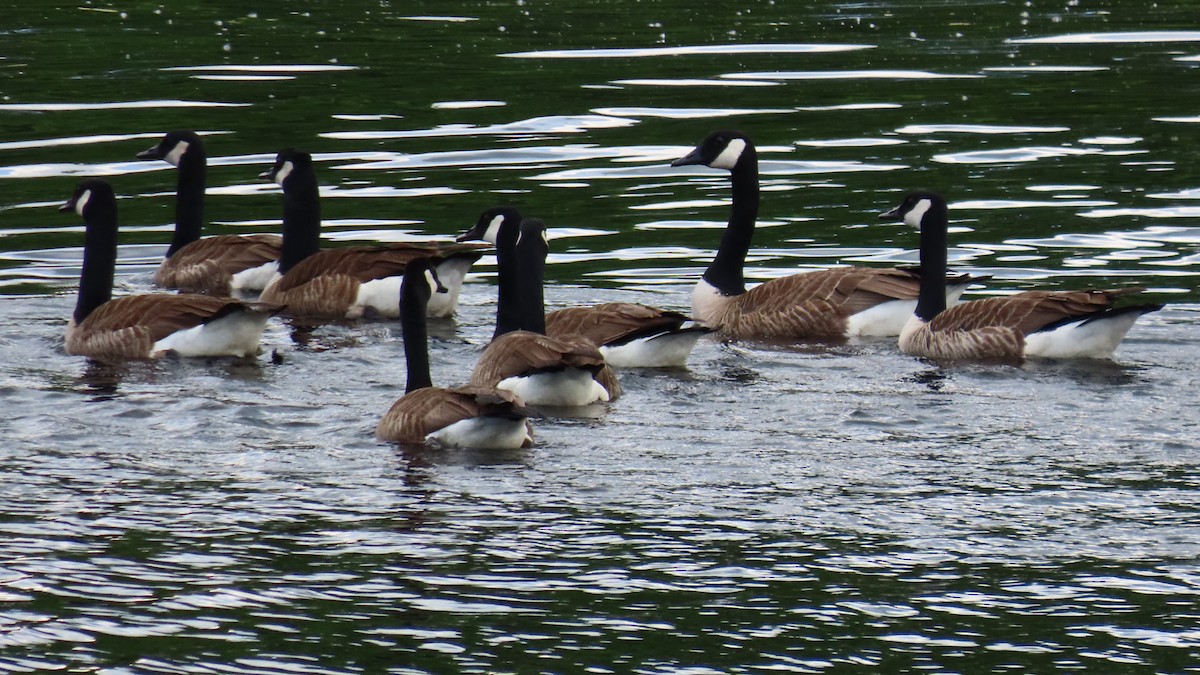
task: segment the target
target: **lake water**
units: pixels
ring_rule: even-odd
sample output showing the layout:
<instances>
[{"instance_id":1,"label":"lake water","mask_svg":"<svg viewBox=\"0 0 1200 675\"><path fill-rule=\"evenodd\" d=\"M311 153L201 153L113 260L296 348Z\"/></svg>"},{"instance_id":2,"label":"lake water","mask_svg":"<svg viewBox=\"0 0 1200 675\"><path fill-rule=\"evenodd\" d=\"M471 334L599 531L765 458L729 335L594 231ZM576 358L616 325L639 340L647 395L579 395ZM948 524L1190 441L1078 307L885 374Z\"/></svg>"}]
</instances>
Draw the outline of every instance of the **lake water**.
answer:
<instances>
[{"instance_id":1,"label":"lake water","mask_svg":"<svg viewBox=\"0 0 1200 675\"><path fill-rule=\"evenodd\" d=\"M344 2L336 3L202 3L186 8L141 2L7 8L0 55L0 485L0 671L130 673L711 673L1006 672L1189 673L1200 665L1200 414L1197 409L1200 260L1200 178L1193 150L1200 138L1200 30L1192 3L870 1L849 3L522 2ZM937 188L952 201L952 264L994 277L973 296L1039 287L1142 286L1168 309L1143 317L1110 363L940 367L902 356L891 341L783 347L701 341L686 371L623 373L624 398L571 419L538 419L536 447L511 454L399 449L371 438L376 420L404 387L397 325L371 322L303 331L273 320L264 341L280 363L174 362L105 367L63 354L61 334L75 299L83 223L56 210L82 176L106 176L122 199L119 292L145 292L172 229L174 169L133 157L173 127L203 131L209 151L209 232L277 231L279 190L256 179L282 146L316 153L328 243L445 238L465 229L487 205L513 203L550 224L549 305L628 299L683 310L727 218L728 175L707 169L668 167L710 131L734 126L752 134L763 161L763 207L747 274L756 280L844 263L885 264L915 260L915 233L875 220L910 188ZM495 267L489 256L474 269L457 318L431 326L434 382L461 383L492 331Z\"/></svg>"}]
</instances>

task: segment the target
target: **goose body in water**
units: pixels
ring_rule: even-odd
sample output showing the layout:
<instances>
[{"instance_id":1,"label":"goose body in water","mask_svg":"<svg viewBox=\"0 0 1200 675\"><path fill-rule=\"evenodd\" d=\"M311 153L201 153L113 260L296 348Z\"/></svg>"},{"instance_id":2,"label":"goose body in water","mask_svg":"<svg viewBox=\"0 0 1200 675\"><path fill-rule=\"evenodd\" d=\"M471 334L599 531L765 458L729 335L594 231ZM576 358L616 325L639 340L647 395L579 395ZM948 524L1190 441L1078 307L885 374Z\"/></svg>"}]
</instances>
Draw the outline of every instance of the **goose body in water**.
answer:
<instances>
[{"instance_id":1,"label":"goose body in water","mask_svg":"<svg viewBox=\"0 0 1200 675\"><path fill-rule=\"evenodd\" d=\"M178 168L174 234L164 259L155 273L154 282L159 287L214 295L259 294L277 270L282 247L282 236L269 234L219 235L201 238L204 216L207 164L205 147L199 136L191 131L173 131L166 134L155 146L137 154L137 159L165 161Z\"/></svg>"},{"instance_id":2,"label":"goose body in water","mask_svg":"<svg viewBox=\"0 0 1200 675\"><path fill-rule=\"evenodd\" d=\"M490 387L470 385L451 388L433 387L430 375L426 318L427 306L436 286L438 292L445 292L436 278L432 261L426 257L409 261L404 274L399 308L407 370L406 393L391 406L377 425L376 436L382 440L408 444L430 443L446 447L489 449L509 449L532 445L532 428L522 401L511 392Z\"/></svg>"},{"instance_id":3,"label":"goose body in water","mask_svg":"<svg viewBox=\"0 0 1200 675\"><path fill-rule=\"evenodd\" d=\"M913 313L899 335L899 348L906 354L940 360L988 360L1019 361L1027 357L1109 359L1139 316L1163 308L1162 304L1144 303L1113 307L1118 296L1140 292L1137 288L1105 290L1059 291L1029 291L1013 295L963 302L947 309L943 282L947 261L947 204L940 195L926 190L910 193L898 207L880 215L883 220L900 220L919 230L921 267L929 273L922 278L920 297Z\"/></svg>"},{"instance_id":4,"label":"goose body in water","mask_svg":"<svg viewBox=\"0 0 1200 675\"><path fill-rule=\"evenodd\" d=\"M546 336L542 285L547 247L544 222L537 219L524 219L517 225L512 221L501 228L497 240L499 279L496 332L472 372L471 383L482 386L492 386L514 392L530 405L562 407L575 407L616 399L621 392L615 374L598 348L582 335Z\"/></svg>"},{"instance_id":5,"label":"goose body in water","mask_svg":"<svg viewBox=\"0 0 1200 675\"><path fill-rule=\"evenodd\" d=\"M399 296L405 267L413 258L434 256L440 258L437 271L447 292L429 301L428 314L433 317L447 317L454 314L464 278L472 264L482 256L482 245L454 244L442 245L399 243L320 249L320 215L319 190L311 155L292 149L284 149L278 154L274 166L261 176L277 182L283 189L283 249L277 273L262 292L261 300L287 305L287 314L311 320L355 319L370 315L393 319L399 318Z\"/></svg>"},{"instance_id":6,"label":"goose body in water","mask_svg":"<svg viewBox=\"0 0 1200 675\"><path fill-rule=\"evenodd\" d=\"M69 354L86 356L101 361L156 358L172 353L182 356L253 356L259 352L261 337L269 317L282 309L279 305L253 303L201 294L143 294L112 299L112 292L117 252L117 208L114 192L108 183L99 179L89 179L80 183L71 198L60 210L77 212L86 222L84 252L77 304L65 331L65 349Z\"/></svg>"},{"instance_id":7,"label":"goose body in water","mask_svg":"<svg viewBox=\"0 0 1200 675\"><path fill-rule=\"evenodd\" d=\"M760 203L757 150L750 138L740 131L718 131L711 134L689 154L673 162L672 166L701 165L729 171L732 177L732 211L716 255L693 291L692 314L695 319L718 330L723 337L735 339L801 340L805 339L836 340L858 336L896 336L912 313L920 287L920 274L913 269L846 267L791 275L771 280L747 290L743 275L744 263L751 244ZM948 280L948 302L953 303L976 279L964 275Z\"/></svg>"},{"instance_id":8,"label":"goose body in water","mask_svg":"<svg viewBox=\"0 0 1200 675\"><path fill-rule=\"evenodd\" d=\"M553 310L545 315L545 334L551 336L582 335L598 347L609 366L616 368L650 368L683 367L700 337L711 332L709 328L697 324L684 314L638 303L618 302L585 307L572 307ZM458 241L477 239L496 245L501 227L519 228L522 216L517 209L510 207L494 207L483 212L473 227L458 237Z\"/></svg>"}]
</instances>

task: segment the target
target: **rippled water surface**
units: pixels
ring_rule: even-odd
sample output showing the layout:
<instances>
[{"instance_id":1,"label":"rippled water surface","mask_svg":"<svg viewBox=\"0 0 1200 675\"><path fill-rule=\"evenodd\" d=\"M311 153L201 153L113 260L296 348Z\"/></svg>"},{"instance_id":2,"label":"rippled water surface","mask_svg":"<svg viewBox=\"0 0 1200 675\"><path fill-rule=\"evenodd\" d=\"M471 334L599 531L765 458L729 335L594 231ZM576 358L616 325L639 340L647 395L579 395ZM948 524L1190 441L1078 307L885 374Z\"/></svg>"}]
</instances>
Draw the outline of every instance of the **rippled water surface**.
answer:
<instances>
[{"instance_id":1,"label":"rippled water surface","mask_svg":"<svg viewBox=\"0 0 1200 675\"><path fill-rule=\"evenodd\" d=\"M739 3L613 2L347 2L335 3L80 4L8 10L0 50L0 346L0 671L14 672L192 673L627 672L1012 672L1185 673L1200 665L1200 414L1196 413L1200 180L1194 158L1200 119L1200 37L1191 3L975 2ZM273 320L258 362L192 361L105 367L63 354L61 342L79 271L83 224L57 210L81 176L104 176L117 188L122 224L118 292L144 292L171 235L173 168L133 158L173 127L202 131L208 147L210 232L270 232L279 229L279 189L256 180L282 146L308 148L318 160L327 243L447 238L493 203L514 203L551 225L548 303L558 306L624 299L687 310L691 286L713 252L728 211L728 175L705 168L669 167L710 130L742 128L759 143L764 201L747 275L754 281L839 264L914 262L915 234L875 218L913 187L940 189L952 202L951 263L994 278L977 296L1036 287L1141 286L1169 308L1140 320L1111 363L938 367L900 355L891 341L787 346L701 342L687 370L623 374L625 397L570 418L538 419L535 448L503 454L401 449L373 441L372 429L405 381L397 325L371 322L304 330ZM475 267L457 319L431 325L434 382L460 383L491 334L495 295L493 258Z\"/></svg>"}]
</instances>

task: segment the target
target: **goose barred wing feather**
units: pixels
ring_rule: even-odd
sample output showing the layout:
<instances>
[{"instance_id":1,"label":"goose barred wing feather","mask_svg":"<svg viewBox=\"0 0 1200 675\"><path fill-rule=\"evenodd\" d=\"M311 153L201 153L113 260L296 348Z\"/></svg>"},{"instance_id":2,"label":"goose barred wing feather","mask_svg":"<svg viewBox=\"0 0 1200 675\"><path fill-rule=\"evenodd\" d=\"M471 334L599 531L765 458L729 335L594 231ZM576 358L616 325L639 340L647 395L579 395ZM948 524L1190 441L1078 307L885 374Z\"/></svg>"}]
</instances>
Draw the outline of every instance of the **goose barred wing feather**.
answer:
<instances>
[{"instance_id":1,"label":"goose barred wing feather","mask_svg":"<svg viewBox=\"0 0 1200 675\"><path fill-rule=\"evenodd\" d=\"M1028 291L1011 296L983 299L960 304L941 313L930 322L929 329L936 332L951 331L968 331L991 327L1005 327L1014 329L1025 336L1063 320L1083 316L1107 309L1119 295L1140 292L1142 289L1129 289L1068 291Z\"/></svg>"},{"instance_id":2,"label":"goose barred wing feather","mask_svg":"<svg viewBox=\"0 0 1200 675\"><path fill-rule=\"evenodd\" d=\"M458 422L482 416L499 416L526 417L529 413L519 398L510 392L487 387L467 385L450 389L437 387L428 387L409 392L395 402L385 414L377 426L376 433L379 438L404 443L423 443L427 436Z\"/></svg>"},{"instance_id":3,"label":"goose barred wing feather","mask_svg":"<svg viewBox=\"0 0 1200 675\"><path fill-rule=\"evenodd\" d=\"M844 335L848 316L888 301L900 299L915 299L919 291L919 277L908 271L892 269L858 268L837 268L829 270L793 275L769 281L751 289L736 299L742 312L732 317L722 330L731 334L771 338L838 338Z\"/></svg>"},{"instance_id":4,"label":"goose barred wing feather","mask_svg":"<svg viewBox=\"0 0 1200 675\"><path fill-rule=\"evenodd\" d=\"M196 294L148 294L113 299L97 308L78 326L69 327L66 345L67 353L109 358L145 358L158 341L178 331L195 327L235 312L247 310L275 313L283 307L261 303L248 303L232 299Z\"/></svg>"},{"instance_id":5,"label":"goose barred wing feather","mask_svg":"<svg viewBox=\"0 0 1200 675\"><path fill-rule=\"evenodd\" d=\"M383 244L322 250L301 260L273 285L276 292L287 292L321 277L332 276L348 277L358 282L363 282L402 274L407 263L416 258L438 255L438 247L412 244Z\"/></svg>"},{"instance_id":6,"label":"goose barred wing feather","mask_svg":"<svg viewBox=\"0 0 1200 675\"><path fill-rule=\"evenodd\" d=\"M639 304L614 302L587 307L575 307L556 310L546 314L546 334L553 336L575 334L582 335L596 345L603 345L677 329L691 319L683 314Z\"/></svg>"},{"instance_id":7,"label":"goose barred wing feather","mask_svg":"<svg viewBox=\"0 0 1200 675\"><path fill-rule=\"evenodd\" d=\"M197 240L183 247L162 263L155 275L154 284L164 288L179 289L188 292L227 294L231 291L230 281L233 274L277 260L281 256L282 238L277 235L256 234L252 235L218 235Z\"/></svg>"},{"instance_id":8,"label":"goose barred wing feather","mask_svg":"<svg viewBox=\"0 0 1200 675\"><path fill-rule=\"evenodd\" d=\"M506 378L539 372L576 368L596 373L607 367L604 358L596 346L578 335L575 339L561 339L527 331L512 331L496 338L486 348L471 375L470 383L477 386L492 387Z\"/></svg>"}]
</instances>

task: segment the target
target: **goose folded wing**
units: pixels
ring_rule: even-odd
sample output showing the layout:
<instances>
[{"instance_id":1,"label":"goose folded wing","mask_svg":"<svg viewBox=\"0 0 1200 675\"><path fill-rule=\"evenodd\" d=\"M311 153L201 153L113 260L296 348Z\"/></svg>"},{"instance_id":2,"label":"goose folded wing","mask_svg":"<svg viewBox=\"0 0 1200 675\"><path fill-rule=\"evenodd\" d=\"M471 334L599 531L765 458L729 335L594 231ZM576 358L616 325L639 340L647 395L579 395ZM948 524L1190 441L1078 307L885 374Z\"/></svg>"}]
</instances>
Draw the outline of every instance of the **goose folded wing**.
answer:
<instances>
[{"instance_id":1,"label":"goose folded wing","mask_svg":"<svg viewBox=\"0 0 1200 675\"><path fill-rule=\"evenodd\" d=\"M590 307L575 307L556 310L546 315L546 331L548 335L555 336L577 334L584 336L594 344L601 345L678 329L690 318L680 313L633 303L605 303Z\"/></svg>"},{"instance_id":2,"label":"goose folded wing","mask_svg":"<svg viewBox=\"0 0 1200 675\"><path fill-rule=\"evenodd\" d=\"M1011 327L1026 335L1061 321L1084 316L1109 308L1116 297L1139 289L1056 291L1030 291L1011 296L978 300L960 304L941 313L930 324L931 329L937 331L974 330L991 326Z\"/></svg>"}]
</instances>

